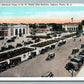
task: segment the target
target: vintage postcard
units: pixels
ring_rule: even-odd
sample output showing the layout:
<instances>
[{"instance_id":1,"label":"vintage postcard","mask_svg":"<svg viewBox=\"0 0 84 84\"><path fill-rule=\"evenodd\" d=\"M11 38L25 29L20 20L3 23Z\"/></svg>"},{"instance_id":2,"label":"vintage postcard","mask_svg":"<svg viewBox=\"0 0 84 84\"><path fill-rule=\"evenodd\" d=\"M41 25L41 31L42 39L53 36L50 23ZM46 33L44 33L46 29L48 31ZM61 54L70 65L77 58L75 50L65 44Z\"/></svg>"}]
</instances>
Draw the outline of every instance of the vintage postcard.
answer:
<instances>
[{"instance_id":1,"label":"vintage postcard","mask_svg":"<svg viewBox=\"0 0 84 84\"><path fill-rule=\"evenodd\" d=\"M20 4L21 3L16 4L16 3L7 4L3 3L4 4L0 4L0 75L1 79L0 80L14 80L12 79L19 80L67 80L73 80L71 79L77 80L77 78L80 78L78 80L83 80L79 77L84 77L84 4L67 4L63 3L57 4L59 3L43 4L30 4L26 3ZM5 76L8 79L4 79ZM19 77L20 79L16 78Z\"/></svg>"}]
</instances>

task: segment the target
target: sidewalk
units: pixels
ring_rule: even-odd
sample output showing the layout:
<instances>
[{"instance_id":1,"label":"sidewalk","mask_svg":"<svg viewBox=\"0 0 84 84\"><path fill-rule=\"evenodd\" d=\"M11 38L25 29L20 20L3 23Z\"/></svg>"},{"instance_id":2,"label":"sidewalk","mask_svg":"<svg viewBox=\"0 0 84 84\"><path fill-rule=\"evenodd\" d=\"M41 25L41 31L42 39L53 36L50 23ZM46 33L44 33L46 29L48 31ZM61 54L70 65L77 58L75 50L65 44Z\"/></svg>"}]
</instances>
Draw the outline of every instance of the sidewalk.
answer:
<instances>
[{"instance_id":1,"label":"sidewalk","mask_svg":"<svg viewBox=\"0 0 84 84\"><path fill-rule=\"evenodd\" d=\"M84 77L84 65L78 73L76 77Z\"/></svg>"}]
</instances>

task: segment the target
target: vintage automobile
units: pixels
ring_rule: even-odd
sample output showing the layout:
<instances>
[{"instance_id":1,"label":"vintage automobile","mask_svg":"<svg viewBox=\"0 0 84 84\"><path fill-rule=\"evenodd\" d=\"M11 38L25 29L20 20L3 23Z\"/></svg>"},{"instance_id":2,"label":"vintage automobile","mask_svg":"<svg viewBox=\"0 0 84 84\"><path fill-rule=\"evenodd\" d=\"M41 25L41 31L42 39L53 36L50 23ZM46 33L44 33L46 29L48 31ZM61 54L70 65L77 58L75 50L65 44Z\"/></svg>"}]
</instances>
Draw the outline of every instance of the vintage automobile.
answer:
<instances>
[{"instance_id":1,"label":"vintage automobile","mask_svg":"<svg viewBox=\"0 0 84 84\"><path fill-rule=\"evenodd\" d=\"M40 54L44 54L46 51L45 50L47 49L42 49L40 52Z\"/></svg>"},{"instance_id":2,"label":"vintage automobile","mask_svg":"<svg viewBox=\"0 0 84 84\"><path fill-rule=\"evenodd\" d=\"M52 47L46 47L45 50L46 52L52 49L50 48Z\"/></svg>"},{"instance_id":3,"label":"vintage automobile","mask_svg":"<svg viewBox=\"0 0 84 84\"><path fill-rule=\"evenodd\" d=\"M21 45L23 44L17 43L16 48L19 47L23 46Z\"/></svg>"},{"instance_id":4,"label":"vintage automobile","mask_svg":"<svg viewBox=\"0 0 84 84\"><path fill-rule=\"evenodd\" d=\"M65 41L61 41L63 42L59 42L58 46L61 46L65 44L67 42Z\"/></svg>"},{"instance_id":5,"label":"vintage automobile","mask_svg":"<svg viewBox=\"0 0 84 84\"><path fill-rule=\"evenodd\" d=\"M13 42L15 42L15 39L11 39L7 40L8 43Z\"/></svg>"},{"instance_id":6,"label":"vintage automobile","mask_svg":"<svg viewBox=\"0 0 84 84\"><path fill-rule=\"evenodd\" d=\"M53 59L55 57L55 53L51 53L47 55L49 56L46 58L46 61Z\"/></svg>"},{"instance_id":7,"label":"vintage automobile","mask_svg":"<svg viewBox=\"0 0 84 84\"><path fill-rule=\"evenodd\" d=\"M55 75L53 73L48 71L49 72L44 73L41 77L53 77Z\"/></svg>"},{"instance_id":8,"label":"vintage automobile","mask_svg":"<svg viewBox=\"0 0 84 84\"><path fill-rule=\"evenodd\" d=\"M55 48L55 45L51 45L51 50Z\"/></svg>"},{"instance_id":9,"label":"vintage automobile","mask_svg":"<svg viewBox=\"0 0 84 84\"><path fill-rule=\"evenodd\" d=\"M8 49L14 49L14 46L10 45L8 45Z\"/></svg>"},{"instance_id":10,"label":"vintage automobile","mask_svg":"<svg viewBox=\"0 0 84 84\"><path fill-rule=\"evenodd\" d=\"M12 68L10 67L15 67L17 65L21 63L21 57L16 58L12 59L10 61L9 67Z\"/></svg>"},{"instance_id":11,"label":"vintage automobile","mask_svg":"<svg viewBox=\"0 0 84 84\"><path fill-rule=\"evenodd\" d=\"M32 44L33 42L32 41L28 41L28 44Z\"/></svg>"},{"instance_id":12,"label":"vintage automobile","mask_svg":"<svg viewBox=\"0 0 84 84\"><path fill-rule=\"evenodd\" d=\"M84 50L83 50L78 54L80 55L84 55Z\"/></svg>"},{"instance_id":13,"label":"vintage automobile","mask_svg":"<svg viewBox=\"0 0 84 84\"><path fill-rule=\"evenodd\" d=\"M2 48L1 46L1 51L9 50L8 49L8 48L3 46Z\"/></svg>"},{"instance_id":14,"label":"vintage automobile","mask_svg":"<svg viewBox=\"0 0 84 84\"><path fill-rule=\"evenodd\" d=\"M0 40L4 40L4 37L0 37Z\"/></svg>"},{"instance_id":15,"label":"vintage automobile","mask_svg":"<svg viewBox=\"0 0 84 84\"><path fill-rule=\"evenodd\" d=\"M84 44L81 44L81 48L84 48Z\"/></svg>"},{"instance_id":16,"label":"vintage automobile","mask_svg":"<svg viewBox=\"0 0 84 84\"><path fill-rule=\"evenodd\" d=\"M35 40L35 44L36 43L40 41L40 38L36 38Z\"/></svg>"},{"instance_id":17,"label":"vintage automobile","mask_svg":"<svg viewBox=\"0 0 84 84\"><path fill-rule=\"evenodd\" d=\"M75 71L79 70L79 67L77 62L69 61L71 62L67 63L65 67L67 71L68 69L68 71L71 70L75 70Z\"/></svg>"},{"instance_id":18,"label":"vintage automobile","mask_svg":"<svg viewBox=\"0 0 84 84\"><path fill-rule=\"evenodd\" d=\"M79 49L78 48L74 48L72 51L72 54L75 54L79 52Z\"/></svg>"},{"instance_id":19,"label":"vintage automobile","mask_svg":"<svg viewBox=\"0 0 84 84\"><path fill-rule=\"evenodd\" d=\"M71 61L79 63L78 64L80 68L83 63L83 59L78 58L76 57L77 58L72 58Z\"/></svg>"},{"instance_id":20,"label":"vintage automobile","mask_svg":"<svg viewBox=\"0 0 84 84\"><path fill-rule=\"evenodd\" d=\"M28 59L32 59L32 58L36 57L36 52L31 52L31 54Z\"/></svg>"},{"instance_id":21,"label":"vintage automobile","mask_svg":"<svg viewBox=\"0 0 84 84\"><path fill-rule=\"evenodd\" d=\"M7 62L3 62L1 63L0 64L0 72L7 70L9 67L8 63Z\"/></svg>"},{"instance_id":22,"label":"vintage automobile","mask_svg":"<svg viewBox=\"0 0 84 84\"><path fill-rule=\"evenodd\" d=\"M79 55L76 57L83 59L83 63L84 61L84 55Z\"/></svg>"}]
</instances>

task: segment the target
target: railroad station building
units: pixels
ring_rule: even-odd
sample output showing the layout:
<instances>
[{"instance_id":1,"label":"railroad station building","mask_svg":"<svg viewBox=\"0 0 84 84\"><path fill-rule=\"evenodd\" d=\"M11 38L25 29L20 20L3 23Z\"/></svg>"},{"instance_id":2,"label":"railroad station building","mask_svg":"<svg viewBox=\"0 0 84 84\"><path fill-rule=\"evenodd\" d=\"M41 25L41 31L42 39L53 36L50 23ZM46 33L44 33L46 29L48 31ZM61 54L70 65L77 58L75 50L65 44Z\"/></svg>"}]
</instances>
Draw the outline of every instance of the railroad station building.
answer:
<instances>
[{"instance_id":1,"label":"railroad station building","mask_svg":"<svg viewBox=\"0 0 84 84\"><path fill-rule=\"evenodd\" d=\"M80 23L64 23L63 25L62 23L62 28L66 29L64 30L66 31L70 31L74 32L78 30L78 27Z\"/></svg>"},{"instance_id":2,"label":"railroad station building","mask_svg":"<svg viewBox=\"0 0 84 84\"><path fill-rule=\"evenodd\" d=\"M15 25L10 25L4 26L0 26L0 37L8 37L19 36L17 37L21 36L19 37L23 36L27 36L31 34L30 33L29 25L26 25L19 24Z\"/></svg>"}]
</instances>

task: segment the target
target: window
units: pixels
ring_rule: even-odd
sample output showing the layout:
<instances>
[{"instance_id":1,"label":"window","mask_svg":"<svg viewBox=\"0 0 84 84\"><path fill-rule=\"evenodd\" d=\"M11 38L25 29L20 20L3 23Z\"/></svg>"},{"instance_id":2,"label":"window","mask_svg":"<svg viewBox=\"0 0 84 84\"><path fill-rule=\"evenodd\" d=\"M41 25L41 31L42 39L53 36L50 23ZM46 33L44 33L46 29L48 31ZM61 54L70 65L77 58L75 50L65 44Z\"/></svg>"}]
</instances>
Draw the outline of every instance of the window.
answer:
<instances>
[{"instance_id":1,"label":"window","mask_svg":"<svg viewBox=\"0 0 84 84\"><path fill-rule=\"evenodd\" d=\"M15 35L18 35L18 30L16 28L15 33Z\"/></svg>"},{"instance_id":2,"label":"window","mask_svg":"<svg viewBox=\"0 0 84 84\"><path fill-rule=\"evenodd\" d=\"M23 34L25 34L25 29L23 29Z\"/></svg>"}]
</instances>

